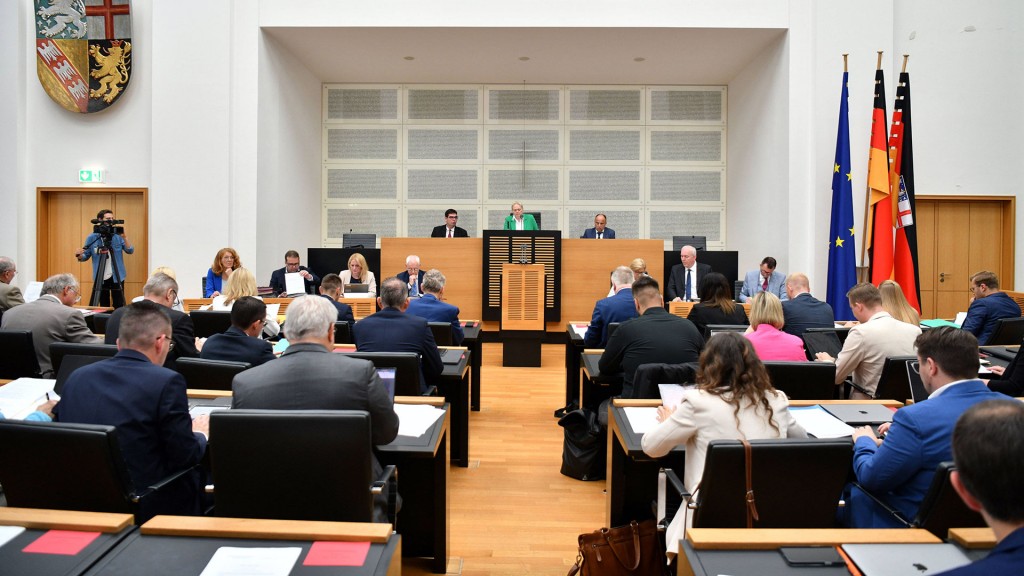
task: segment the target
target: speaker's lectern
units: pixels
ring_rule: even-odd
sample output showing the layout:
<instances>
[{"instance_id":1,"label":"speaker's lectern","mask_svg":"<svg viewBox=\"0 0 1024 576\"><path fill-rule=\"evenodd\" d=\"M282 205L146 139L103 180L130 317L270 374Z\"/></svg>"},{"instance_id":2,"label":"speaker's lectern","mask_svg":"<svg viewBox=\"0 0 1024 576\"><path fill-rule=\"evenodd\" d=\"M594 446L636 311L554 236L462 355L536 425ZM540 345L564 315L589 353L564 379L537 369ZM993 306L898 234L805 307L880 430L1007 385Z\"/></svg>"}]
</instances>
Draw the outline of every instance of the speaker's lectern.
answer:
<instances>
[{"instance_id":1,"label":"speaker's lectern","mask_svg":"<svg viewBox=\"0 0 1024 576\"><path fill-rule=\"evenodd\" d=\"M521 264L503 263L502 268L502 299L501 328L503 336L503 366L528 367L541 367L541 345L545 328L545 266L541 264Z\"/></svg>"}]
</instances>

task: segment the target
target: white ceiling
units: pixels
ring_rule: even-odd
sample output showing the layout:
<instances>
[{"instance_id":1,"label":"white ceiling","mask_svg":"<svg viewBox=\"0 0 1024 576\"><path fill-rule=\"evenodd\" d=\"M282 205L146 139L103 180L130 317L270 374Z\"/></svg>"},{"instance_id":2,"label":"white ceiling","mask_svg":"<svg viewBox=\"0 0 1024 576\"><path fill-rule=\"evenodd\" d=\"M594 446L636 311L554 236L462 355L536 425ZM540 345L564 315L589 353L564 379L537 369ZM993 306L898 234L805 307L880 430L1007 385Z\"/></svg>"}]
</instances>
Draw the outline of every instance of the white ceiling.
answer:
<instances>
[{"instance_id":1,"label":"white ceiling","mask_svg":"<svg viewBox=\"0 0 1024 576\"><path fill-rule=\"evenodd\" d=\"M263 28L264 32L290 52L323 82L374 83L475 83L692 85L696 84L725 85L771 44L781 40L786 30L774 29L588 28Z\"/></svg>"}]
</instances>

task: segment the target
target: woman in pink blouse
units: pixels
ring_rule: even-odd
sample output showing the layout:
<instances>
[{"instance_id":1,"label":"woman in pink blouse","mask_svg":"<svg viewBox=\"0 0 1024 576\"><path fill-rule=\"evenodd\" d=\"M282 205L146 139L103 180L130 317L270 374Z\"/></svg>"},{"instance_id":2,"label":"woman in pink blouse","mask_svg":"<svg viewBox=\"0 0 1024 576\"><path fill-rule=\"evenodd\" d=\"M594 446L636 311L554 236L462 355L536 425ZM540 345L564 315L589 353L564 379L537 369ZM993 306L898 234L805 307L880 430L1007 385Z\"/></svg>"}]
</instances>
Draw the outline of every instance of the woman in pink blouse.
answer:
<instances>
[{"instance_id":1,"label":"woman in pink blouse","mask_svg":"<svg viewBox=\"0 0 1024 576\"><path fill-rule=\"evenodd\" d=\"M757 354L762 361L807 361L802 338L780 331L784 324L783 310L779 298L770 292L758 292L752 302L750 316L751 329L746 333L746 337L750 340Z\"/></svg>"}]
</instances>

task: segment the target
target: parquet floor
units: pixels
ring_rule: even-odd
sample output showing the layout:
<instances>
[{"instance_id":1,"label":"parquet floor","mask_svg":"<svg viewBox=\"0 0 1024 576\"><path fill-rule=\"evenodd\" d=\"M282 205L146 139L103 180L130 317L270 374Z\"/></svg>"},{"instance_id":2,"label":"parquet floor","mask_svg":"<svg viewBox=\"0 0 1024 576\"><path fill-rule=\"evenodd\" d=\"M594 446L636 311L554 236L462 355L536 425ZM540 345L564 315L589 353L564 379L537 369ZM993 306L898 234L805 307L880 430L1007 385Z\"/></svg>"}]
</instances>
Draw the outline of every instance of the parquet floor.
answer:
<instances>
[{"instance_id":1,"label":"parquet floor","mask_svg":"<svg viewBox=\"0 0 1024 576\"><path fill-rule=\"evenodd\" d=\"M575 560L578 534L600 528L604 524L605 481L583 482L560 475L563 434L551 412L564 404L564 347L557 345L544 345L541 368L502 368L500 344L483 344L481 411L470 414L470 468L450 468L450 554L449 573L470 576L507 575L564 575ZM403 574L422 575L430 574L424 561L409 558L403 562Z\"/></svg>"}]
</instances>

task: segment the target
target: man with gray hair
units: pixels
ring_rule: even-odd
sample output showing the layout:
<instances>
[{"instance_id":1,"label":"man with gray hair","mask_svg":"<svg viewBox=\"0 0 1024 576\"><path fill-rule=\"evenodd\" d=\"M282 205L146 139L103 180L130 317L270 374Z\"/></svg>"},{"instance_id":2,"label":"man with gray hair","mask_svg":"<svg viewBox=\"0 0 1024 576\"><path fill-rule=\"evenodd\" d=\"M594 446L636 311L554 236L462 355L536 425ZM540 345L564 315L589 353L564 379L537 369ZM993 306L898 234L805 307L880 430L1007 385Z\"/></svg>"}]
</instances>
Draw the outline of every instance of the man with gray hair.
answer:
<instances>
[{"instance_id":1,"label":"man with gray hair","mask_svg":"<svg viewBox=\"0 0 1024 576\"><path fill-rule=\"evenodd\" d=\"M13 307L24 303L25 301L19 288L11 284L11 282L17 272L15 262L9 257L0 256L0 311L5 311Z\"/></svg>"},{"instance_id":2,"label":"man with gray hair","mask_svg":"<svg viewBox=\"0 0 1024 576\"><path fill-rule=\"evenodd\" d=\"M235 375L232 386L232 408L294 410L322 409L331 410L366 410L371 416L371 439L374 445L389 444L397 435L399 423L391 397L378 376L372 362L334 353L334 328L337 312L330 302L318 296L300 296L288 306L286 322L290 345L280 358ZM375 521L385 518L386 501L376 497L375 502ZM374 478L381 476L382 469L374 457Z\"/></svg>"},{"instance_id":3,"label":"man with gray hair","mask_svg":"<svg viewBox=\"0 0 1024 576\"><path fill-rule=\"evenodd\" d=\"M417 255L409 255L406 259L406 269L395 276L406 283L410 296L415 297L422 295L422 291L421 286L424 279L424 271L420 269L421 261Z\"/></svg>"},{"instance_id":4,"label":"man with gray hair","mask_svg":"<svg viewBox=\"0 0 1024 576\"><path fill-rule=\"evenodd\" d=\"M161 305L171 321L173 331L172 340L173 344L165 360L164 367L174 369L176 359L182 357L194 358L199 357L202 346L202 341L194 336L194 324L189 315L173 309L173 305L177 297L178 285L175 279L163 273L158 273L149 278L143 289L143 299ZM120 321L126 308L122 307L114 311L108 321L104 334L106 344L116 344L119 334Z\"/></svg>"},{"instance_id":5,"label":"man with gray hair","mask_svg":"<svg viewBox=\"0 0 1024 576\"><path fill-rule=\"evenodd\" d=\"M420 354L421 382L421 391L426 392L429 388L429 384L443 372L443 364L433 336L425 318L404 313L409 305L406 283L396 277L389 277L381 284L380 295L377 300L382 310L357 322L353 330L354 341L359 352L414 352Z\"/></svg>"},{"instance_id":6,"label":"man with gray hair","mask_svg":"<svg viewBox=\"0 0 1024 576\"><path fill-rule=\"evenodd\" d=\"M101 340L90 331L85 322L82 311L71 307L81 299L79 283L71 273L53 275L46 279L41 290L41 295L36 301L12 308L4 312L0 329L7 330L27 330L32 332L34 345L42 377L51 379L54 373L49 350L50 344L54 342L74 342L96 344L102 344Z\"/></svg>"},{"instance_id":7,"label":"man with gray hair","mask_svg":"<svg viewBox=\"0 0 1024 576\"><path fill-rule=\"evenodd\" d=\"M634 301L631 286L634 280L632 270L625 266L619 266L611 273L611 282L615 295L596 301L591 322L584 336L584 347L589 348L604 348L608 340L608 324L615 322L620 323L638 316Z\"/></svg>"},{"instance_id":8,"label":"man with gray hair","mask_svg":"<svg viewBox=\"0 0 1024 576\"><path fill-rule=\"evenodd\" d=\"M431 269L424 274L422 283L423 297L410 301L406 313L424 318L429 322L449 322L452 327L452 343L457 346L461 344L464 338L464 332L458 317L459 313L459 308L443 301L443 294L447 278L437 269Z\"/></svg>"}]
</instances>

